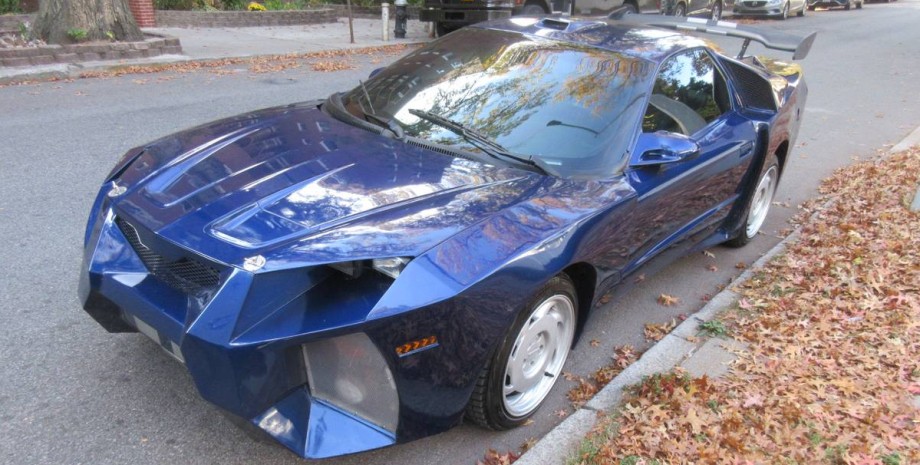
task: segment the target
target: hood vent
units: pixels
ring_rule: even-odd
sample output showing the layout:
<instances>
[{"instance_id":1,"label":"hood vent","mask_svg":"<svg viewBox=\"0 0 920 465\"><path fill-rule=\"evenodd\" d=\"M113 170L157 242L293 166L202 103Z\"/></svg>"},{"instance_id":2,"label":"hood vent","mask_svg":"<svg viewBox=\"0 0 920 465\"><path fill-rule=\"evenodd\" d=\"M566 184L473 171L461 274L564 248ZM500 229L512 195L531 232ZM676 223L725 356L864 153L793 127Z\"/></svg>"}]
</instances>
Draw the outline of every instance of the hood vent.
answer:
<instances>
[{"instance_id":1,"label":"hood vent","mask_svg":"<svg viewBox=\"0 0 920 465\"><path fill-rule=\"evenodd\" d=\"M571 23L568 21L560 19L546 18L538 22L538 26L544 28L565 31L567 30Z\"/></svg>"}]
</instances>

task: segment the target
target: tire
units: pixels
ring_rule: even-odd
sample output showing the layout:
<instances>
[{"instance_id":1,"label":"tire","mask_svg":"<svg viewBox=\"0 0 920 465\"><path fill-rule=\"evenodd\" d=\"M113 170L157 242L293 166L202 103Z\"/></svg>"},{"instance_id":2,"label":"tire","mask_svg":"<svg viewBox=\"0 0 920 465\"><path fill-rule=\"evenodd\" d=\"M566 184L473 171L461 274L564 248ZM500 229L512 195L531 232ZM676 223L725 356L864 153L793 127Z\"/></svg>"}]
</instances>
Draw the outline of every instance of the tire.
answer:
<instances>
[{"instance_id":1,"label":"tire","mask_svg":"<svg viewBox=\"0 0 920 465\"><path fill-rule=\"evenodd\" d=\"M721 1L715 1L712 6L710 18L714 20L721 20L723 12L723 7Z\"/></svg>"},{"instance_id":2,"label":"tire","mask_svg":"<svg viewBox=\"0 0 920 465\"><path fill-rule=\"evenodd\" d=\"M545 15L546 11L541 5L535 4L526 4L521 11L521 15L532 16L536 16Z\"/></svg>"},{"instance_id":3,"label":"tire","mask_svg":"<svg viewBox=\"0 0 920 465\"><path fill-rule=\"evenodd\" d=\"M636 14L639 12L637 7L635 3L631 2L624 2L622 6L626 8L626 14Z\"/></svg>"},{"instance_id":4,"label":"tire","mask_svg":"<svg viewBox=\"0 0 920 465\"><path fill-rule=\"evenodd\" d=\"M737 237L726 242L726 246L739 247L746 245L756 236L763 224L768 214L779 179L779 163L775 154L771 154L766 161L754 187L755 189L745 207L743 225Z\"/></svg>"},{"instance_id":5,"label":"tire","mask_svg":"<svg viewBox=\"0 0 920 465\"><path fill-rule=\"evenodd\" d=\"M562 273L548 281L519 315L496 352L480 374L465 413L467 419L483 427L494 430L505 430L521 425L536 412L560 376L572 344L578 314L576 293L572 281ZM514 386L525 386L523 392L514 390Z\"/></svg>"},{"instance_id":6,"label":"tire","mask_svg":"<svg viewBox=\"0 0 920 465\"><path fill-rule=\"evenodd\" d=\"M437 37L442 37L460 28L458 26L449 23L437 22L435 28L436 26L436 33Z\"/></svg>"},{"instance_id":7,"label":"tire","mask_svg":"<svg viewBox=\"0 0 920 465\"><path fill-rule=\"evenodd\" d=\"M846 5L845 4L844 9L848 11L851 10L852 1L848 1Z\"/></svg>"},{"instance_id":8,"label":"tire","mask_svg":"<svg viewBox=\"0 0 920 465\"><path fill-rule=\"evenodd\" d=\"M788 1L784 4L782 12L779 19L784 20L788 19L789 15L790 6Z\"/></svg>"},{"instance_id":9,"label":"tire","mask_svg":"<svg viewBox=\"0 0 920 465\"><path fill-rule=\"evenodd\" d=\"M675 7L673 12L673 16L678 17L682 17L686 16L687 10L686 11L686 6L683 2L679 2Z\"/></svg>"},{"instance_id":10,"label":"tire","mask_svg":"<svg viewBox=\"0 0 920 465\"><path fill-rule=\"evenodd\" d=\"M861 1L856 4L856 9L862 9L863 7L863 2Z\"/></svg>"},{"instance_id":11,"label":"tire","mask_svg":"<svg viewBox=\"0 0 920 465\"><path fill-rule=\"evenodd\" d=\"M798 17L804 17L806 13L806 4L803 4L802 8L796 13Z\"/></svg>"}]
</instances>

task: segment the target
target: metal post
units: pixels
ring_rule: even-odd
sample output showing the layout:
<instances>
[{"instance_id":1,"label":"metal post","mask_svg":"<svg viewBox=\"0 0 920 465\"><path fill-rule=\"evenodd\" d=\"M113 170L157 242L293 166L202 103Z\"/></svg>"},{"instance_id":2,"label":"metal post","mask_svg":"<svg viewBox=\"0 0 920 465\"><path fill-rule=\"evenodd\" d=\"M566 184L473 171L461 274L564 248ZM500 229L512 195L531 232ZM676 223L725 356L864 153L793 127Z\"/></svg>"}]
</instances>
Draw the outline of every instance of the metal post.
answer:
<instances>
[{"instance_id":1,"label":"metal post","mask_svg":"<svg viewBox=\"0 0 920 465\"><path fill-rule=\"evenodd\" d=\"M354 35L353 22L353 16L352 9L351 0L346 0L347 6L348 22L349 26L350 38L350 43L353 44L355 43Z\"/></svg>"},{"instance_id":2,"label":"metal post","mask_svg":"<svg viewBox=\"0 0 920 465\"><path fill-rule=\"evenodd\" d=\"M382 3L382 7L381 11L382 17L382 41L389 41L389 31L388 27L389 19L389 3Z\"/></svg>"},{"instance_id":3,"label":"metal post","mask_svg":"<svg viewBox=\"0 0 920 465\"><path fill-rule=\"evenodd\" d=\"M395 21L394 36L398 39L404 39L406 36L407 18L408 20L407 1L405 0L395 0L394 4L396 9L395 16Z\"/></svg>"}]
</instances>

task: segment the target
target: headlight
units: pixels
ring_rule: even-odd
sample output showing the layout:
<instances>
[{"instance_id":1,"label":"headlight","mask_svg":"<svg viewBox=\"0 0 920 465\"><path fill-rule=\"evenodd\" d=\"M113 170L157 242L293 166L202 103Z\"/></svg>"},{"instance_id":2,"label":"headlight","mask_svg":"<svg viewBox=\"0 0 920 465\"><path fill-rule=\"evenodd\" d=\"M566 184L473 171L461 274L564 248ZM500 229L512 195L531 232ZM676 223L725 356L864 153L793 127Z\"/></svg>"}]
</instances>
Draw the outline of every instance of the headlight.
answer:
<instances>
[{"instance_id":1,"label":"headlight","mask_svg":"<svg viewBox=\"0 0 920 465\"><path fill-rule=\"evenodd\" d=\"M410 259L406 257L393 257L395 258L374 259L372 262L372 267L379 272L396 279L408 263L409 263Z\"/></svg>"},{"instance_id":2,"label":"headlight","mask_svg":"<svg viewBox=\"0 0 920 465\"><path fill-rule=\"evenodd\" d=\"M399 411L398 396L394 379L388 365L381 354L368 336L363 333L355 333L339 337L317 341L303 345L303 352L306 364L310 391L313 397L324 401L391 432L395 432L398 425Z\"/></svg>"},{"instance_id":3,"label":"headlight","mask_svg":"<svg viewBox=\"0 0 920 465\"><path fill-rule=\"evenodd\" d=\"M356 261L333 263L328 266L349 276L355 278L361 275L365 268L369 267L380 273L395 279L398 277L407 264L411 261L411 257L393 257L389 258L374 259L369 261Z\"/></svg>"}]
</instances>

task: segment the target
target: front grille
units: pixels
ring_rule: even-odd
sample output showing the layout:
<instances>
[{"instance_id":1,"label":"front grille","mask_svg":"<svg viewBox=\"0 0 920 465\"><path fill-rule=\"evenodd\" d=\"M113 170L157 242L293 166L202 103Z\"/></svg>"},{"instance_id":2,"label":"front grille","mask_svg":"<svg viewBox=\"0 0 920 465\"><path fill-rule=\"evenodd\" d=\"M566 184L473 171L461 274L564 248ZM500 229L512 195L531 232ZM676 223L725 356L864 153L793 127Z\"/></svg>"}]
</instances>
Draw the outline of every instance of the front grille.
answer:
<instances>
[{"instance_id":1,"label":"front grille","mask_svg":"<svg viewBox=\"0 0 920 465\"><path fill-rule=\"evenodd\" d=\"M761 7L765 5L767 3L764 1L751 1L749 2L745 2L744 4L745 6L756 7Z\"/></svg>"},{"instance_id":2,"label":"front grille","mask_svg":"<svg viewBox=\"0 0 920 465\"><path fill-rule=\"evenodd\" d=\"M218 269L188 257L182 257L171 261L167 258L155 252L143 243L135 227L120 217L116 217L115 222L119 229L126 238L133 249L147 268L150 274L171 287L188 294L196 293L199 291L217 286L220 279L220 273Z\"/></svg>"}]
</instances>

